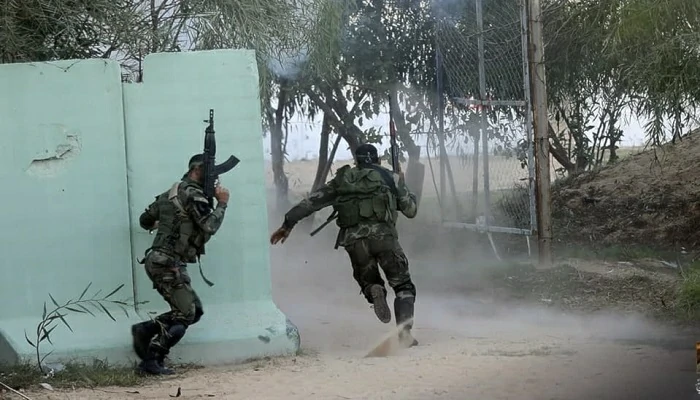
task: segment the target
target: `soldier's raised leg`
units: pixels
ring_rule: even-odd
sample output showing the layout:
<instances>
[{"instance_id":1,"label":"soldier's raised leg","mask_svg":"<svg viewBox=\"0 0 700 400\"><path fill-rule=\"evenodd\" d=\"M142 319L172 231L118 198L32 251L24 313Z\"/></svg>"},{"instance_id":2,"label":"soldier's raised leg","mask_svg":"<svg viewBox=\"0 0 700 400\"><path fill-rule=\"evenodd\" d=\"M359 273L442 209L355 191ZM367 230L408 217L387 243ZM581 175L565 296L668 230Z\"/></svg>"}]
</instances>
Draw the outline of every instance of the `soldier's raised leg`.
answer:
<instances>
[{"instance_id":1,"label":"soldier's raised leg","mask_svg":"<svg viewBox=\"0 0 700 400\"><path fill-rule=\"evenodd\" d=\"M412 281L409 271L409 265L408 260L397 239L391 238L380 241L376 241L372 250L376 251L377 256L379 263L387 278L389 285L395 292L394 311L397 326L403 326L399 332L399 336L401 344L407 347L412 347L418 345L418 341L413 337L411 331L413 327L414 310L416 294L416 288Z\"/></svg>"},{"instance_id":2,"label":"soldier's raised leg","mask_svg":"<svg viewBox=\"0 0 700 400\"><path fill-rule=\"evenodd\" d=\"M170 305L171 311L162 314L155 318L158 328L158 332L149 343L139 368L143 372L156 375L171 374L175 371L164 367L164 360L171 348L177 344L184 336L188 327L197 322L203 313L200 300L190 285L190 280L185 267L171 268L146 261L146 267L148 274L153 280L158 291Z\"/></svg>"},{"instance_id":3,"label":"soldier's raised leg","mask_svg":"<svg viewBox=\"0 0 700 400\"><path fill-rule=\"evenodd\" d=\"M377 317L382 323L389 323L391 320L391 311L386 300L387 292L385 288L385 283L381 276L378 268L376 259L371 254L369 249L370 245L368 239L360 239L345 248L350 258L353 270L353 277L360 286L361 292L372 306Z\"/></svg>"}]
</instances>

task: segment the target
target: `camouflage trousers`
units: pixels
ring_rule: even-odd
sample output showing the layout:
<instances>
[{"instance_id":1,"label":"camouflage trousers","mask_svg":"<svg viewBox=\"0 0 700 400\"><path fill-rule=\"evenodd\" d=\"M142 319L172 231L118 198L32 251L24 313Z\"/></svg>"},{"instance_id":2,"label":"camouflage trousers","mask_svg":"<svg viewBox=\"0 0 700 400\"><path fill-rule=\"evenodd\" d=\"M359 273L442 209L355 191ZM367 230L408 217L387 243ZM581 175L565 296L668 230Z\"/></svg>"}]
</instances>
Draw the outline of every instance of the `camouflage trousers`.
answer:
<instances>
[{"instance_id":1,"label":"camouflage trousers","mask_svg":"<svg viewBox=\"0 0 700 400\"><path fill-rule=\"evenodd\" d=\"M167 326L182 325L186 327L198 322L203 314L202 304L198 296L191 286L191 280L185 263L178 262L171 257L154 249L148 255L145 260L145 270L148 277L153 282L153 286L169 305L171 310L156 317L156 321Z\"/></svg>"},{"instance_id":2,"label":"camouflage trousers","mask_svg":"<svg viewBox=\"0 0 700 400\"><path fill-rule=\"evenodd\" d=\"M389 285L398 296L400 292L415 298L416 291L411 279L408 260L397 239L390 236L380 238L367 238L359 239L349 244L344 247L350 258L353 269L353 276L359 285L363 295L372 304L372 300L366 289L371 285L377 284L384 287L385 283L381 276L379 268L383 270Z\"/></svg>"}]
</instances>

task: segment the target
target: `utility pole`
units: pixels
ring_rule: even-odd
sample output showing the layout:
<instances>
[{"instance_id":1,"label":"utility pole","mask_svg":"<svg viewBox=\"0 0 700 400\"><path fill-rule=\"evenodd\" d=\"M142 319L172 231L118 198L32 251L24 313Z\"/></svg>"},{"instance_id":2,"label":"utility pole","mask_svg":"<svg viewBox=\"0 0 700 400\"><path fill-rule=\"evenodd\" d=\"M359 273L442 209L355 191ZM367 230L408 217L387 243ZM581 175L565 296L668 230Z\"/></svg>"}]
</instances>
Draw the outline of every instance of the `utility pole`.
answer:
<instances>
[{"instance_id":1,"label":"utility pole","mask_svg":"<svg viewBox=\"0 0 700 400\"><path fill-rule=\"evenodd\" d=\"M552 240L550 160L548 129L549 127L545 73L542 13L540 0L526 0L528 7L528 36L531 96L533 119L535 155L536 202L537 218L538 248L539 262L542 267L550 267L552 263Z\"/></svg>"}]
</instances>

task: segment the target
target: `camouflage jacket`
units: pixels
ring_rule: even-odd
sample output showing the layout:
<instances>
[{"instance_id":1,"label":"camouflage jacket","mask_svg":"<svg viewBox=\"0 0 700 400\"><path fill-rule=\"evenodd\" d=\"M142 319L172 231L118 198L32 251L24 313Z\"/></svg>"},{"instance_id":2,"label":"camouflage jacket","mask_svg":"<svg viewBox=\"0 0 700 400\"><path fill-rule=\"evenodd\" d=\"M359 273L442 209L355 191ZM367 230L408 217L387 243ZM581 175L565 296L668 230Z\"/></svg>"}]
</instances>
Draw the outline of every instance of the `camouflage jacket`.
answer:
<instances>
[{"instance_id":1,"label":"camouflage jacket","mask_svg":"<svg viewBox=\"0 0 700 400\"><path fill-rule=\"evenodd\" d=\"M174 184L169 190L158 195L155 199L141 215L139 220L141 228L152 231L158 221L157 231L151 249L163 252L182 262L189 263L196 262L198 257L205 254L205 244L221 227L227 205L221 202L212 210L200 184L188 178L183 178L183 180Z\"/></svg>"},{"instance_id":2,"label":"camouflage jacket","mask_svg":"<svg viewBox=\"0 0 700 400\"><path fill-rule=\"evenodd\" d=\"M336 244L338 246L347 246L359 239L368 238L379 238L390 236L398 238L398 234L395 226L399 211L410 219L417 215L417 204L415 195L411 193L399 175L378 165L355 167L346 166L339 169L333 179L310 194L285 214L284 227L291 228L308 215L332 205L338 217L336 222L340 229Z\"/></svg>"}]
</instances>

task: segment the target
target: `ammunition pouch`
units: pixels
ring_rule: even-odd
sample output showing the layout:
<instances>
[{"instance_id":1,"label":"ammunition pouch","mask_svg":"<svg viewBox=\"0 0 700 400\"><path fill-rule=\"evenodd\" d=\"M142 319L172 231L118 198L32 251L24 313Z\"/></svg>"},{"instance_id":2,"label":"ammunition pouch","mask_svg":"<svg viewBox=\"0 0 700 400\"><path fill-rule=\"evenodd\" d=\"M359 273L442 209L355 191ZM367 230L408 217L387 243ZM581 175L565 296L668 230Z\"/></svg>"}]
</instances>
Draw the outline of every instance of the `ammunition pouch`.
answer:
<instances>
[{"instance_id":1,"label":"ammunition pouch","mask_svg":"<svg viewBox=\"0 0 700 400\"><path fill-rule=\"evenodd\" d=\"M395 219L395 206L396 202L391 192L385 187L381 187L375 195L353 196L341 196L334 205L334 210L338 213L337 224L340 228L345 228L357 225L364 222L375 222L392 223Z\"/></svg>"}]
</instances>

